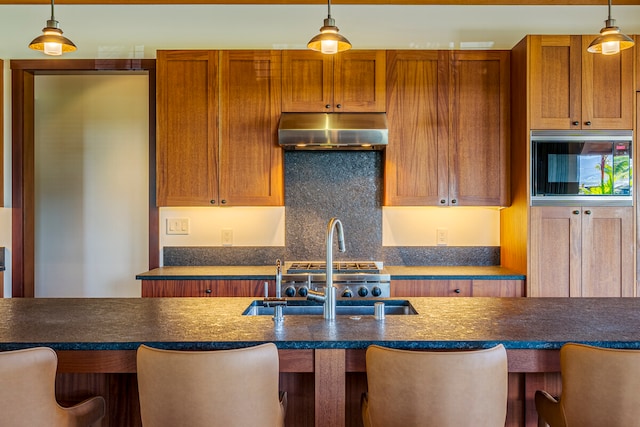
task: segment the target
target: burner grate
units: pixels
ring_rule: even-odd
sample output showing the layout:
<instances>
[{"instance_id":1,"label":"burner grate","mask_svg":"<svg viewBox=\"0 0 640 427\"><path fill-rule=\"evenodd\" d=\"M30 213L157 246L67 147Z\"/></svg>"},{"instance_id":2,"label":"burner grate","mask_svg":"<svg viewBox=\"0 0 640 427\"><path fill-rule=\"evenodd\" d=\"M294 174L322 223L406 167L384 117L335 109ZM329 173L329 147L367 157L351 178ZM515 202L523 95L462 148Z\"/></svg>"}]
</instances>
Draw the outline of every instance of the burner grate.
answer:
<instances>
[{"instance_id":1,"label":"burner grate","mask_svg":"<svg viewBox=\"0 0 640 427\"><path fill-rule=\"evenodd\" d=\"M334 273L379 273L382 268L380 262L368 261L338 261L333 263L333 267ZM326 271L326 262L319 261L305 262L307 261L292 262L288 268L286 273L322 273Z\"/></svg>"}]
</instances>

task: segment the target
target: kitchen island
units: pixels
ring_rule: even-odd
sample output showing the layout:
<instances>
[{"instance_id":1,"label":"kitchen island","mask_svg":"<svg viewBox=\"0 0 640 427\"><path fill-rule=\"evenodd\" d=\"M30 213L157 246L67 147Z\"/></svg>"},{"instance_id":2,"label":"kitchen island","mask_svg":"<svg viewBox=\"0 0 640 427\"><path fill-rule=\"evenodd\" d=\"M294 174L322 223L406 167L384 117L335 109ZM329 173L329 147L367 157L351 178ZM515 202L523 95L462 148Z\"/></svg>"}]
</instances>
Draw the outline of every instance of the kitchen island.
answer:
<instances>
[{"instance_id":1,"label":"kitchen island","mask_svg":"<svg viewBox=\"0 0 640 427\"><path fill-rule=\"evenodd\" d=\"M509 425L535 425L535 411L530 400L533 387L542 382L538 376L558 371L558 349L566 342L580 342L608 347L640 349L640 299L624 298L583 299L549 298L408 298L418 315L388 315L382 322L370 316L340 316L334 321L326 321L320 316L286 316L283 324L277 328L270 316L242 316L243 311L256 298L141 298L119 299L19 299L0 299L0 351L44 345L58 351L61 376L58 391L62 398L74 398L79 390L97 392L106 396L110 413L105 425L122 426L137 425L137 400L135 378L135 349L143 343L161 348L191 350L227 349L274 341L280 352L282 389L290 392L288 425L342 426L357 425L359 394L366 389L364 375L364 351L370 343L408 349L436 349L440 350L486 348L501 342L508 349L510 380ZM532 374L533 382L525 381L525 376Z\"/></svg>"}]
</instances>

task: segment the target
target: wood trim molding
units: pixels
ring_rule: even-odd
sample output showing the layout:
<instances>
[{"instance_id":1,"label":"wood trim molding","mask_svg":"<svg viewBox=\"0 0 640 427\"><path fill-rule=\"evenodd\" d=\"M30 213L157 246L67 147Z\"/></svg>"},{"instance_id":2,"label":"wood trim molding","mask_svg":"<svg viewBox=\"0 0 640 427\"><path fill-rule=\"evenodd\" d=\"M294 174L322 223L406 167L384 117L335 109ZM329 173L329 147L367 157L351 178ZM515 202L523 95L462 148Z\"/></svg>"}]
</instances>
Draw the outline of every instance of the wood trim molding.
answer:
<instances>
[{"instance_id":1,"label":"wood trim molding","mask_svg":"<svg viewBox=\"0 0 640 427\"><path fill-rule=\"evenodd\" d=\"M523 6L528 5L597 5L607 6L607 0L338 0L332 2L333 4L374 5L517 5ZM190 0L186 2L181 0L57 0L55 4L65 4L116 5L141 5L174 4L178 5L185 4L268 4L326 4L324 0ZM49 4L50 0L0 0L0 4ZM616 0L615 5L638 5L637 0Z\"/></svg>"},{"instance_id":2,"label":"wood trim molding","mask_svg":"<svg viewBox=\"0 0 640 427\"><path fill-rule=\"evenodd\" d=\"M110 59L48 60L11 60L12 128L12 297L34 297L35 286L34 247L35 234L34 191L34 76L39 75L93 71L147 71L149 75L149 150L150 158L149 241L149 269L159 266L159 211L155 204L155 80L155 59Z\"/></svg>"}]
</instances>

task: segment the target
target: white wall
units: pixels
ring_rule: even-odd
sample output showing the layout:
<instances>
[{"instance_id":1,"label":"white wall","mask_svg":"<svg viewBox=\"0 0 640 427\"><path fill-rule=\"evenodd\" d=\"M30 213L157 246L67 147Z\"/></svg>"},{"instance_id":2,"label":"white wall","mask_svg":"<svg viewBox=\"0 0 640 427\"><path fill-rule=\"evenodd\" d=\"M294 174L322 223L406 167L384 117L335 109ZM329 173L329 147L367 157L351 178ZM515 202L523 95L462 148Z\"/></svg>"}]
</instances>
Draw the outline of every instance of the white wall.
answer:
<instances>
[{"instance_id":1,"label":"white wall","mask_svg":"<svg viewBox=\"0 0 640 427\"><path fill-rule=\"evenodd\" d=\"M446 236L446 246L500 246L500 223L499 208L465 207L384 207L383 212L383 246L437 246L437 232L439 228L445 230Z\"/></svg>"},{"instance_id":2,"label":"white wall","mask_svg":"<svg viewBox=\"0 0 640 427\"><path fill-rule=\"evenodd\" d=\"M35 80L36 120L35 124L36 260L35 296L40 297L135 297L140 295L140 285L134 275L148 269L148 80L146 74L37 76Z\"/></svg>"}]
</instances>

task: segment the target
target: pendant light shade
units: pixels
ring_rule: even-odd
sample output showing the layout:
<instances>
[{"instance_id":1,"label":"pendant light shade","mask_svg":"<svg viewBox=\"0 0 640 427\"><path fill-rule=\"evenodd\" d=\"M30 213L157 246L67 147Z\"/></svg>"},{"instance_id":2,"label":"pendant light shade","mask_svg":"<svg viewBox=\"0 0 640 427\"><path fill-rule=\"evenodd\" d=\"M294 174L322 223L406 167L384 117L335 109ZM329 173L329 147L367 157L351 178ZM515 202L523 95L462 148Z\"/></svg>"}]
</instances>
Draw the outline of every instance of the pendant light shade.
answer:
<instances>
[{"instance_id":1,"label":"pendant light shade","mask_svg":"<svg viewBox=\"0 0 640 427\"><path fill-rule=\"evenodd\" d=\"M62 35L63 31L59 28L59 24L54 15L54 0L51 0L51 19L47 20L47 26L42 30L43 34L37 37L29 44L29 48L41 51L48 55L59 56L63 53L75 51L77 49L74 43L70 40Z\"/></svg>"},{"instance_id":2,"label":"pendant light shade","mask_svg":"<svg viewBox=\"0 0 640 427\"><path fill-rule=\"evenodd\" d=\"M324 21L324 25L320 29L320 33L311 39L308 43L307 47L312 50L319 51L325 54L333 54L348 50L352 47L351 43L342 35L338 34L339 30L335 25L335 21L331 16L331 0L328 0L328 17Z\"/></svg>"},{"instance_id":3,"label":"pendant light shade","mask_svg":"<svg viewBox=\"0 0 640 427\"><path fill-rule=\"evenodd\" d=\"M619 28L615 24L615 20L611 18L611 0L608 0L608 18L605 22L605 27L600 30L600 36L593 40L587 49L588 52L593 53L600 53L604 55L611 55L619 53L620 51L634 46L634 42L633 39L621 32Z\"/></svg>"}]
</instances>

